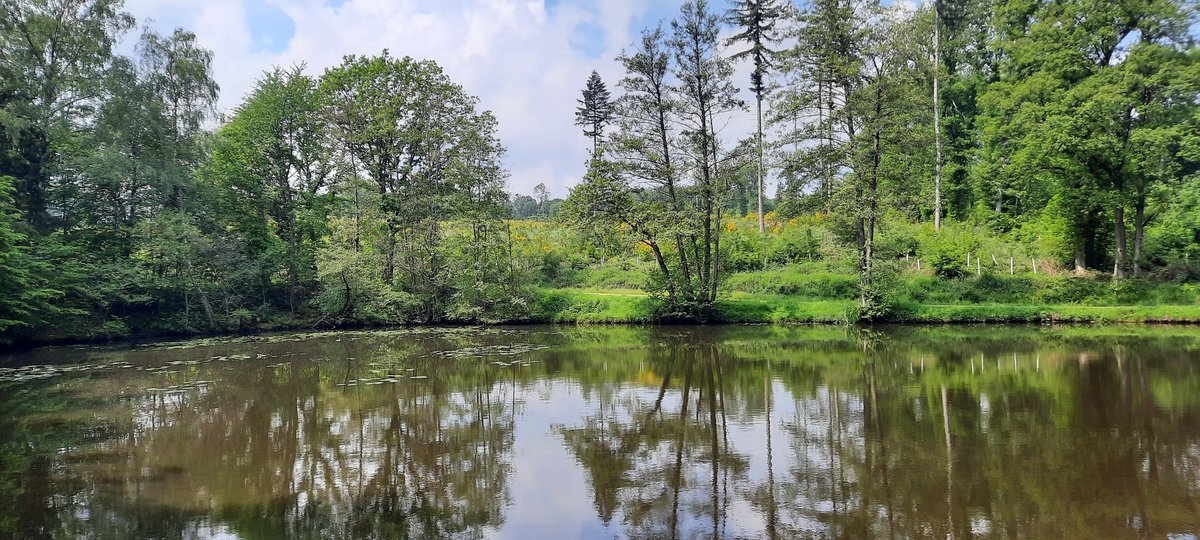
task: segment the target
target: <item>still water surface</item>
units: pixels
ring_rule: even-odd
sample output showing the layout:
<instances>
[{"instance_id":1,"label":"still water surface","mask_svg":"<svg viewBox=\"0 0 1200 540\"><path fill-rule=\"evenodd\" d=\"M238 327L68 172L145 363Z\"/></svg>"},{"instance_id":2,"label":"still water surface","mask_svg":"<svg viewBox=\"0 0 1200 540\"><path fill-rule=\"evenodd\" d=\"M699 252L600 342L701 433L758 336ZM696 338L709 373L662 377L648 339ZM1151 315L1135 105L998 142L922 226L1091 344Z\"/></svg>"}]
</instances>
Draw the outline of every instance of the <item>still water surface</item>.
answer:
<instances>
[{"instance_id":1,"label":"still water surface","mask_svg":"<svg viewBox=\"0 0 1200 540\"><path fill-rule=\"evenodd\" d=\"M49 348L0 357L0 537L214 538L1195 538L1200 530L1200 337L1196 329L904 328L883 329L742 327L592 328L521 327L517 328L444 328L267 336L112 348Z\"/></svg>"}]
</instances>

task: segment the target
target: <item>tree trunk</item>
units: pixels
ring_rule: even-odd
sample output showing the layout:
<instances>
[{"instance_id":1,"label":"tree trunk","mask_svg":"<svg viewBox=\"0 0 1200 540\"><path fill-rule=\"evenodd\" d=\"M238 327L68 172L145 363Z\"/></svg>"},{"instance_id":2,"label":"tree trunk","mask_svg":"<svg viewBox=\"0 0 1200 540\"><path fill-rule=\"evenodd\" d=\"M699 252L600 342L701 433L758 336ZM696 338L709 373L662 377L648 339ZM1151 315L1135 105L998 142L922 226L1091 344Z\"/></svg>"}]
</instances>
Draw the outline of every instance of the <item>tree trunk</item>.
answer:
<instances>
[{"instance_id":1,"label":"tree trunk","mask_svg":"<svg viewBox=\"0 0 1200 540\"><path fill-rule=\"evenodd\" d=\"M668 289L668 295L671 297L675 297L675 288L667 265L663 256L660 248L656 242L648 241L643 242L650 247L661 272L662 272L667 283Z\"/></svg>"},{"instance_id":2,"label":"tree trunk","mask_svg":"<svg viewBox=\"0 0 1200 540\"><path fill-rule=\"evenodd\" d=\"M712 260L714 256L712 249L713 241L713 200L715 179L713 174L716 164L710 164L709 145L713 143L712 136L709 130L709 113L705 103L701 103L699 113L701 140L701 176L702 186L701 190L703 215L703 251L701 271L699 277L701 284L700 293L707 299L709 288L712 283Z\"/></svg>"},{"instance_id":3,"label":"tree trunk","mask_svg":"<svg viewBox=\"0 0 1200 540\"><path fill-rule=\"evenodd\" d=\"M442 273L437 248L440 238L439 222L436 218L430 217L426 229L426 247L428 251L429 265L427 282L430 292L430 299L427 317L429 322L441 319L442 283L441 285ZM432 207L429 215L434 216Z\"/></svg>"},{"instance_id":4,"label":"tree trunk","mask_svg":"<svg viewBox=\"0 0 1200 540\"><path fill-rule=\"evenodd\" d=\"M193 276L189 276L193 286L199 298L205 313L210 330L215 331L218 329L211 303L208 298L207 294L200 285L197 279ZM190 262L188 265L188 273L193 274Z\"/></svg>"},{"instance_id":5,"label":"tree trunk","mask_svg":"<svg viewBox=\"0 0 1200 540\"><path fill-rule=\"evenodd\" d=\"M715 303L717 297L718 285L720 278L721 263L720 250L720 240L722 227L723 211L718 207L716 210L716 233L714 239L714 249L715 255L713 265L712 283L708 295L708 303Z\"/></svg>"},{"instance_id":6,"label":"tree trunk","mask_svg":"<svg viewBox=\"0 0 1200 540\"><path fill-rule=\"evenodd\" d=\"M1086 271L1086 253L1083 239L1077 235L1074 257L1074 273L1077 275L1083 275Z\"/></svg>"},{"instance_id":7,"label":"tree trunk","mask_svg":"<svg viewBox=\"0 0 1200 540\"><path fill-rule=\"evenodd\" d=\"M288 260L287 268L289 281L289 308L290 312L294 317L295 311L295 305L297 292L299 288L299 281L297 261L298 253L298 243L296 227L295 212L293 211L290 216L288 252L287 254Z\"/></svg>"},{"instance_id":8,"label":"tree trunk","mask_svg":"<svg viewBox=\"0 0 1200 540\"><path fill-rule=\"evenodd\" d=\"M198 294L205 313L210 330L215 331L218 329L212 307L207 295L199 285L200 284L194 282L194 285Z\"/></svg>"},{"instance_id":9,"label":"tree trunk","mask_svg":"<svg viewBox=\"0 0 1200 540\"><path fill-rule=\"evenodd\" d=\"M662 149L664 176L668 188L668 192L673 210L678 214L682 213L674 181L670 150L670 143L668 134L667 119L660 93L655 93L658 107L658 124L660 143ZM683 293L689 302L693 298L692 277L687 254L682 235L676 232L675 237L676 247L680 261L684 289Z\"/></svg>"},{"instance_id":10,"label":"tree trunk","mask_svg":"<svg viewBox=\"0 0 1200 540\"><path fill-rule=\"evenodd\" d=\"M713 215L710 219L714 220L715 231L712 248L713 256L711 276L707 298L707 304L715 303L720 275L721 258L720 253L720 238L723 225L722 221L723 215L722 205L712 203L718 199L718 190L720 179L720 171L718 145L715 120L713 118L711 109L709 109L709 125L711 129L710 140L712 155L712 171L708 206ZM762 218L760 210L760 219Z\"/></svg>"},{"instance_id":11,"label":"tree trunk","mask_svg":"<svg viewBox=\"0 0 1200 540\"><path fill-rule=\"evenodd\" d=\"M825 126L824 99L825 90L823 82L818 75L816 82L817 97L816 102L817 114L818 118L817 123L817 129L821 131L819 141L822 146L826 144L825 135ZM826 166L822 158L821 168L822 167L820 182L819 192L824 200L825 209L829 212L831 204L829 193L829 179L825 170ZM797 130L793 128L794 133Z\"/></svg>"},{"instance_id":12,"label":"tree trunk","mask_svg":"<svg viewBox=\"0 0 1200 540\"><path fill-rule=\"evenodd\" d=\"M872 127L871 168L864 200L860 198L860 205L865 206L866 214L865 219L860 218L860 299L863 307L868 307L869 303L868 295L873 285L873 274L874 238L877 216L877 194L882 153L882 135L878 121L883 115L882 104L882 90L881 86L876 86L875 95L874 111L876 122Z\"/></svg>"},{"instance_id":13,"label":"tree trunk","mask_svg":"<svg viewBox=\"0 0 1200 540\"><path fill-rule=\"evenodd\" d=\"M825 130L827 149L833 147L834 135L834 81L833 68L830 66L826 86L826 116L828 124ZM833 214L834 177L834 169L827 158L824 164L826 191L826 214ZM849 138L853 137L854 132L853 119L847 118L847 134ZM848 92L849 88L843 85L843 92Z\"/></svg>"},{"instance_id":14,"label":"tree trunk","mask_svg":"<svg viewBox=\"0 0 1200 540\"><path fill-rule=\"evenodd\" d=\"M385 244L384 263L381 274L382 279L385 284L390 285L394 283L395 256L397 240L397 226L393 221L389 219L387 225L387 232L385 240Z\"/></svg>"},{"instance_id":15,"label":"tree trunk","mask_svg":"<svg viewBox=\"0 0 1200 540\"><path fill-rule=\"evenodd\" d=\"M942 149L940 119L940 95L939 91L940 75L940 37L939 2L935 0L933 4L934 8L934 65L933 88L934 125L935 147L935 171L934 216L935 230L940 230L942 211L941 187L942 177Z\"/></svg>"},{"instance_id":16,"label":"tree trunk","mask_svg":"<svg viewBox=\"0 0 1200 540\"><path fill-rule=\"evenodd\" d=\"M1146 221L1145 211L1146 197L1144 186L1139 186L1139 191L1137 196L1135 212L1135 226L1133 242L1133 277L1140 277L1141 273L1141 262Z\"/></svg>"},{"instance_id":17,"label":"tree trunk","mask_svg":"<svg viewBox=\"0 0 1200 540\"><path fill-rule=\"evenodd\" d=\"M866 249L866 230L864 218L860 216L855 219L856 244L858 251L858 267L860 282L860 303L861 307L867 307L867 297L866 293L870 283L867 266Z\"/></svg>"},{"instance_id":18,"label":"tree trunk","mask_svg":"<svg viewBox=\"0 0 1200 540\"><path fill-rule=\"evenodd\" d=\"M757 100L757 170L758 174L757 193L757 207L759 234L765 233L765 218L763 208L764 176L763 149L762 108L762 96L760 91L756 96Z\"/></svg>"},{"instance_id":19,"label":"tree trunk","mask_svg":"<svg viewBox=\"0 0 1200 540\"><path fill-rule=\"evenodd\" d=\"M1124 209L1122 204L1118 203L1113 207L1115 255L1113 278L1118 279L1123 279L1127 277L1125 264L1127 251L1126 228L1124 220Z\"/></svg>"},{"instance_id":20,"label":"tree trunk","mask_svg":"<svg viewBox=\"0 0 1200 540\"><path fill-rule=\"evenodd\" d=\"M344 269L339 272L339 276L343 282L344 296L343 308L339 312L340 317L345 317L353 313L353 295L351 287L347 277L346 271Z\"/></svg>"}]
</instances>

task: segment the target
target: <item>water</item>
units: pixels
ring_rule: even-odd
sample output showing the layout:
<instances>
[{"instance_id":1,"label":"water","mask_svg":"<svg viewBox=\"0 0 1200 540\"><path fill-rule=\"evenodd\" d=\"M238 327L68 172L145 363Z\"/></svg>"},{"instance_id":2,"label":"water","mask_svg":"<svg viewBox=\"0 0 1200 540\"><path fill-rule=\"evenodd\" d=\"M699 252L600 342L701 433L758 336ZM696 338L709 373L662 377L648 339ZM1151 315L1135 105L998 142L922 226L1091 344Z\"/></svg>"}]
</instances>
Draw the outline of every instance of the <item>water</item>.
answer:
<instances>
[{"instance_id":1,"label":"water","mask_svg":"<svg viewBox=\"0 0 1200 540\"><path fill-rule=\"evenodd\" d=\"M712 538L1197 538L1200 526L1200 332L1186 328L909 328L881 329L742 327L588 328L523 327L430 329L274 336L115 348L48 348L0 358L0 537L189 538Z\"/></svg>"}]
</instances>

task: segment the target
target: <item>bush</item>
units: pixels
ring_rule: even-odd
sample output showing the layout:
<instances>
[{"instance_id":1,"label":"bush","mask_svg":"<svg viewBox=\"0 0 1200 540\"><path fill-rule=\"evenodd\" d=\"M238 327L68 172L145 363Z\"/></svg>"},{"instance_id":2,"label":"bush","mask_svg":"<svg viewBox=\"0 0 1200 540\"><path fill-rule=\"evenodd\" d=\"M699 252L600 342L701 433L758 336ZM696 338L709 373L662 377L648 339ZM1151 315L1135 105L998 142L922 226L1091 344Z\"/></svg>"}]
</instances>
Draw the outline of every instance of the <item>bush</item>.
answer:
<instances>
[{"instance_id":1,"label":"bush","mask_svg":"<svg viewBox=\"0 0 1200 540\"><path fill-rule=\"evenodd\" d=\"M967 258L977 250L977 242L973 234L952 231L948 229L932 236L925 241L923 257L929 267L936 276L946 279L954 279L963 277L971 273L971 269L967 268Z\"/></svg>"},{"instance_id":2,"label":"bush","mask_svg":"<svg viewBox=\"0 0 1200 540\"><path fill-rule=\"evenodd\" d=\"M767 248L767 259L770 264L779 265L787 265L802 261L814 261L822 258L821 249L822 245L820 240L814 233L812 227L790 227L785 229L778 235L770 237Z\"/></svg>"},{"instance_id":3,"label":"bush","mask_svg":"<svg viewBox=\"0 0 1200 540\"><path fill-rule=\"evenodd\" d=\"M763 270L765 258L764 249L764 237L758 233L756 225L741 225L736 221L726 222L725 231L722 235L720 248L723 269L728 272L741 272Z\"/></svg>"},{"instance_id":4,"label":"bush","mask_svg":"<svg viewBox=\"0 0 1200 540\"><path fill-rule=\"evenodd\" d=\"M1038 287L1035 294L1034 301L1039 303L1056 304L1111 303L1113 298L1105 283L1091 279L1075 277L1048 277L1038 280Z\"/></svg>"},{"instance_id":5,"label":"bush","mask_svg":"<svg viewBox=\"0 0 1200 540\"><path fill-rule=\"evenodd\" d=\"M984 303L1028 303L1033 301L1033 296L1036 286L1036 280L1027 276L1003 276L987 273L981 276L958 279L942 279L929 276L921 276L910 278L904 282L903 287L906 297L911 301L929 304Z\"/></svg>"},{"instance_id":6,"label":"bush","mask_svg":"<svg viewBox=\"0 0 1200 540\"><path fill-rule=\"evenodd\" d=\"M724 284L726 290L763 294L783 295L823 299L849 299L858 297L858 278L853 275L824 272L820 273L804 273L794 270L737 273L729 277Z\"/></svg>"},{"instance_id":7,"label":"bush","mask_svg":"<svg viewBox=\"0 0 1200 540\"><path fill-rule=\"evenodd\" d=\"M578 271L575 276L575 285L586 288L611 289L643 289L647 287L651 276L654 270L629 261L620 261L600 266L588 268Z\"/></svg>"}]
</instances>

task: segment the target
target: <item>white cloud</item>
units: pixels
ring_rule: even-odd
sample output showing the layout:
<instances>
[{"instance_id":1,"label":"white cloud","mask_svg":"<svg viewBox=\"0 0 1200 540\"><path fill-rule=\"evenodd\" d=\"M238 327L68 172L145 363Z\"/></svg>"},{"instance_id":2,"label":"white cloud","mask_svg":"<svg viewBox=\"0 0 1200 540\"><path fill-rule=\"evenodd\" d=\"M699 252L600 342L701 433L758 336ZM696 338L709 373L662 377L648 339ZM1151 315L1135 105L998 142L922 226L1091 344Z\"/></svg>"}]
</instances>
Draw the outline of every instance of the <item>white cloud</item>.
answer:
<instances>
[{"instance_id":1,"label":"white cloud","mask_svg":"<svg viewBox=\"0 0 1200 540\"><path fill-rule=\"evenodd\" d=\"M635 23L651 13L674 13L678 0L598 0L587 6L564 1L548 13L539 0L349 0L335 9L322 0L271 0L295 22L295 36L280 53L252 52L255 41L249 33L241 0L127 0L126 9L141 21L151 17L161 32L180 25L196 33L201 43L214 51L214 72L222 91L219 107L228 112L238 104L265 69L304 63L313 75L339 63L345 54L374 55L387 48L393 55L435 60L454 81L481 98L481 107L494 111L500 123L500 137L509 150L506 163L512 174L509 189L529 194L536 183L545 182L554 196L562 196L582 176L590 145L573 123L576 100L590 70L597 69L614 91L621 72L613 58L636 37ZM600 59L589 58L568 44L577 25L590 22L604 28L607 34ZM753 115L745 115L728 128L730 143L753 126ZM737 84L745 87L745 66L740 66Z\"/></svg>"}]
</instances>

